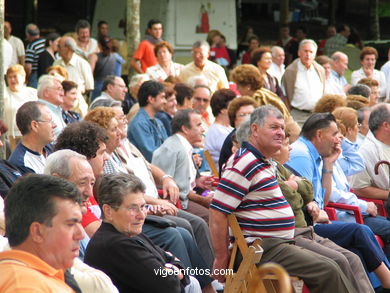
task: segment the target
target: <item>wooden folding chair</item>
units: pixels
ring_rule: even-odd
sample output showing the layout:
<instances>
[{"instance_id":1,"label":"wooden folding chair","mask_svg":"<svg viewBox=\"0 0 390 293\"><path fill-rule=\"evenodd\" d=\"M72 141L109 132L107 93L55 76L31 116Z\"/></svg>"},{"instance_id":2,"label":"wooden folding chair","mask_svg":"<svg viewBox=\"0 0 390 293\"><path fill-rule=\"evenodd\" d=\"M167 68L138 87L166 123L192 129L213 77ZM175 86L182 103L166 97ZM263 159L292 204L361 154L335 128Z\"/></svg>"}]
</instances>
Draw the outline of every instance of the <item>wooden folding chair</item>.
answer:
<instances>
[{"instance_id":1,"label":"wooden folding chair","mask_svg":"<svg viewBox=\"0 0 390 293\"><path fill-rule=\"evenodd\" d=\"M280 266L276 264L270 263L257 267L256 265L260 260L263 252L260 239L256 240L251 246L248 246L243 236L235 215L231 214L228 217L229 225L235 238L229 263L229 269L233 270L235 259L239 250L243 257L243 259L236 273L226 276L226 283L224 293L291 293L291 279L285 270Z\"/></svg>"}]
</instances>

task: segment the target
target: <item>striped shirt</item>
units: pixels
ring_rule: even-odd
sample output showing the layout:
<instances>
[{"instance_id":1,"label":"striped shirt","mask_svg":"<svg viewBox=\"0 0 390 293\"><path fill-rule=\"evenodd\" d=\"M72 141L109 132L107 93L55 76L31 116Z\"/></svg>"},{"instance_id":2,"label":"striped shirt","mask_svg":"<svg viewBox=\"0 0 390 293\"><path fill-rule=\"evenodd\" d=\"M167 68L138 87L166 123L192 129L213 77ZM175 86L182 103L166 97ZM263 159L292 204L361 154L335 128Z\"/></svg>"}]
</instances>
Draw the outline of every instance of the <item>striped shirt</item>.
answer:
<instances>
[{"instance_id":1,"label":"striped shirt","mask_svg":"<svg viewBox=\"0 0 390 293\"><path fill-rule=\"evenodd\" d=\"M39 56L44 50L45 52L45 39L38 39L27 45L26 50L26 57L25 62L28 63L32 64L32 71L37 71L38 67L38 62Z\"/></svg>"},{"instance_id":2,"label":"striped shirt","mask_svg":"<svg viewBox=\"0 0 390 293\"><path fill-rule=\"evenodd\" d=\"M223 213L227 214L234 213L236 216L244 236L248 243L252 242L257 238L273 238L292 239L294 235L295 221L293 211L282 193L277 181L276 174L276 170L273 164L264 157L257 149L245 141L241 147L228 161L210 207Z\"/></svg>"}]
</instances>

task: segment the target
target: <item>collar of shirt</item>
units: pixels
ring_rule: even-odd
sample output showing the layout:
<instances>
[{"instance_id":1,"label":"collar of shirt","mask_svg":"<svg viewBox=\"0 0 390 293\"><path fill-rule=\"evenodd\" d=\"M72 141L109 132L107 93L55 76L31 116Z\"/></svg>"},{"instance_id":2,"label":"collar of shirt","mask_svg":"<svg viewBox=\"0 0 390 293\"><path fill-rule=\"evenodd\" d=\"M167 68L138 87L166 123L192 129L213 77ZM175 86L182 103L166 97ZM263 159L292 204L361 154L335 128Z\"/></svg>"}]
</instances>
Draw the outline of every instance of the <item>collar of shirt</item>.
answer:
<instances>
[{"instance_id":1,"label":"collar of shirt","mask_svg":"<svg viewBox=\"0 0 390 293\"><path fill-rule=\"evenodd\" d=\"M192 157L193 148L191 144L189 142L185 137L178 133L176 133L176 134L184 148L187 153L191 154Z\"/></svg>"},{"instance_id":2,"label":"collar of shirt","mask_svg":"<svg viewBox=\"0 0 390 293\"><path fill-rule=\"evenodd\" d=\"M300 59L299 59L297 63L298 71L303 72L312 72L314 71L315 73L315 69L313 65L312 63L309 68L305 68L307 67L302 63Z\"/></svg>"},{"instance_id":3,"label":"collar of shirt","mask_svg":"<svg viewBox=\"0 0 390 293\"><path fill-rule=\"evenodd\" d=\"M242 148L246 148L247 149L253 153L257 159L262 160L266 160L266 159L262 153L256 148L251 144L248 142L243 142L242 144Z\"/></svg>"},{"instance_id":4,"label":"collar of shirt","mask_svg":"<svg viewBox=\"0 0 390 293\"><path fill-rule=\"evenodd\" d=\"M38 99L38 101L43 103L48 106L48 108L61 117L62 117L62 108L59 106L57 106L47 101L42 99Z\"/></svg>"},{"instance_id":5,"label":"collar of shirt","mask_svg":"<svg viewBox=\"0 0 390 293\"><path fill-rule=\"evenodd\" d=\"M310 154L318 166L319 163L322 162L322 158L313 144L307 139L302 136L298 139L306 145L308 149Z\"/></svg>"}]
</instances>

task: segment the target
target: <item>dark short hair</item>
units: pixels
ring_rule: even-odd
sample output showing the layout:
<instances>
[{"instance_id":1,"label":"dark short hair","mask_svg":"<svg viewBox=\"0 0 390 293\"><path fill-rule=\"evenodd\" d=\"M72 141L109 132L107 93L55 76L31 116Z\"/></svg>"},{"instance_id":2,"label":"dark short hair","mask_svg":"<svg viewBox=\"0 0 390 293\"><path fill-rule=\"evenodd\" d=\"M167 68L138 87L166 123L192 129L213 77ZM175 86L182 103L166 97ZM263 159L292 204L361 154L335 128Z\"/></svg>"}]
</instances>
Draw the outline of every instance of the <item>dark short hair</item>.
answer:
<instances>
[{"instance_id":1,"label":"dark short hair","mask_svg":"<svg viewBox=\"0 0 390 293\"><path fill-rule=\"evenodd\" d=\"M145 192L145 186L141 180L136 176L131 174L118 173L114 174L105 174L104 176L100 176L96 182L97 198L98 204L103 212L103 205L106 204L110 206L115 209L119 208L121 205L125 196L132 193ZM102 213L103 218L104 220L104 213Z\"/></svg>"},{"instance_id":2,"label":"dark short hair","mask_svg":"<svg viewBox=\"0 0 390 293\"><path fill-rule=\"evenodd\" d=\"M64 93L66 93L75 88L77 89L78 86L77 83L74 82L69 80L65 80L62 82L62 86L64 90Z\"/></svg>"},{"instance_id":3,"label":"dark short hair","mask_svg":"<svg viewBox=\"0 0 390 293\"><path fill-rule=\"evenodd\" d=\"M104 79L102 87L102 91L106 91L109 84L110 85L115 85L115 81L117 76L113 75L107 75Z\"/></svg>"},{"instance_id":4,"label":"dark short hair","mask_svg":"<svg viewBox=\"0 0 390 293\"><path fill-rule=\"evenodd\" d=\"M91 29L90 23L86 20L84 19L79 20L76 24L75 28L75 32L78 33L79 30L82 29L86 28Z\"/></svg>"},{"instance_id":5,"label":"dark short hair","mask_svg":"<svg viewBox=\"0 0 390 293\"><path fill-rule=\"evenodd\" d=\"M369 98L371 91L369 86L365 84L360 84L358 83L357 85L351 86L347 93L347 95L358 95L362 96L366 98Z\"/></svg>"},{"instance_id":6,"label":"dark short hair","mask_svg":"<svg viewBox=\"0 0 390 293\"><path fill-rule=\"evenodd\" d=\"M236 98L236 93L233 91L229 89L221 89L214 92L214 93L211 98L210 105L212 109L212 112L215 117L220 114L223 109L227 109L230 102L231 101L235 98Z\"/></svg>"},{"instance_id":7,"label":"dark short hair","mask_svg":"<svg viewBox=\"0 0 390 293\"><path fill-rule=\"evenodd\" d=\"M152 19L148 21L147 28L150 29L151 29L153 25L157 24L161 24L162 26L162 22L160 20L156 19Z\"/></svg>"},{"instance_id":8,"label":"dark short hair","mask_svg":"<svg viewBox=\"0 0 390 293\"><path fill-rule=\"evenodd\" d=\"M335 122L336 124L336 120L332 113L315 113L310 116L305 122L302 127L301 131L301 135L307 139L310 140L314 137L317 131L318 130L326 128L332 123L330 122Z\"/></svg>"},{"instance_id":9,"label":"dark short hair","mask_svg":"<svg viewBox=\"0 0 390 293\"><path fill-rule=\"evenodd\" d=\"M69 200L75 203L81 203L81 196L77 187L73 184L62 178L46 175L30 174L17 180L10 190L6 198L5 204L6 234L11 247L17 246L23 243L28 236L30 227L33 222L37 222L48 226L52 226L52 220L58 212L55 199Z\"/></svg>"},{"instance_id":10,"label":"dark short hair","mask_svg":"<svg viewBox=\"0 0 390 293\"><path fill-rule=\"evenodd\" d=\"M175 134L181 131L183 126L187 127L189 130L191 127L190 118L191 114L199 114L199 111L198 111L194 109L184 109L176 112L173 118L171 123L172 129L172 134Z\"/></svg>"},{"instance_id":11,"label":"dark short hair","mask_svg":"<svg viewBox=\"0 0 390 293\"><path fill-rule=\"evenodd\" d=\"M79 122L75 122L67 125L58 137L56 143L54 147L55 151L63 149L69 149L74 151L87 157L87 159L91 159L95 157L97 152L99 148L99 143L106 143L108 139L106 132L107 131L95 123L86 121L81 121Z\"/></svg>"},{"instance_id":12,"label":"dark short hair","mask_svg":"<svg viewBox=\"0 0 390 293\"><path fill-rule=\"evenodd\" d=\"M271 48L267 47L261 47L252 52L251 57L251 64L257 67L258 62L261 60L262 56L266 53L270 53L272 56L272 53Z\"/></svg>"},{"instance_id":13,"label":"dark short hair","mask_svg":"<svg viewBox=\"0 0 390 293\"><path fill-rule=\"evenodd\" d=\"M104 25L108 25L108 22L104 20L100 20L97 24L97 26L98 28L103 25L106 24Z\"/></svg>"},{"instance_id":14,"label":"dark short hair","mask_svg":"<svg viewBox=\"0 0 390 293\"><path fill-rule=\"evenodd\" d=\"M339 33L345 31L349 26L345 24L341 24L337 25L337 29L336 27L337 33Z\"/></svg>"},{"instance_id":15,"label":"dark short hair","mask_svg":"<svg viewBox=\"0 0 390 293\"><path fill-rule=\"evenodd\" d=\"M176 92L176 98L178 105L183 106L185 101L185 99L191 99L193 95L193 90L191 87L184 83L177 83L176 85L175 83L174 89Z\"/></svg>"},{"instance_id":16,"label":"dark short hair","mask_svg":"<svg viewBox=\"0 0 390 293\"><path fill-rule=\"evenodd\" d=\"M380 128L384 121L390 123L390 113L387 106L389 104L385 103L381 103L376 105L372 108L369 118L368 125L370 130L375 134L376 131Z\"/></svg>"},{"instance_id":17,"label":"dark short hair","mask_svg":"<svg viewBox=\"0 0 390 293\"><path fill-rule=\"evenodd\" d=\"M24 103L18 110L16 114L16 123L22 135L25 135L29 133L31 129L31 122L34 121L38 121L41 117L41 111L40 107L46 106L45 104L37 101L31 101Z\"/></svg>"},{"instance_id":18,"label":"dark short hair","mask_svg":"<svg viewBox=\"0 0 390 293\"><path fill-rule=\"evenodd\" d=\"M50 33L46 36L45 47L46 45L46 47L50 45L50 41L52 42L56 40L61 37L58 33L54 32Z\"/></svg>"},{"instance_id":19,"label":"dark short hair","mask_svg":"<svg viewBox=\"0 0 390 293\"><path fill-rule=\"evenodd\" d=\"M139 106L141 107L145 107L148 103L148 97L150 96L155 97L162 92L164 92L165 88L164 85L159 82L153 80L149 80L149 81L144 82L141 86L138 93L138 98Z\"/></svg>"}]
</instances>

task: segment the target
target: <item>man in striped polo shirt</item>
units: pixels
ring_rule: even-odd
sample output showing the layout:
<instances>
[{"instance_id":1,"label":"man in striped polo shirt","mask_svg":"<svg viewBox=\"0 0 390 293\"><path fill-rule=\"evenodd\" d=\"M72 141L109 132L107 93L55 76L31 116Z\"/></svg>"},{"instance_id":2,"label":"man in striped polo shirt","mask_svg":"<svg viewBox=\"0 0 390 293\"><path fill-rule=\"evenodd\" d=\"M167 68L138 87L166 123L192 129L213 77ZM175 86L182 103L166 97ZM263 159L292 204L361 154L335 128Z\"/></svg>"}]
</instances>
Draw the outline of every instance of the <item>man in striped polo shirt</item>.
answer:
<instances>
[{"instance_id":1,"label":"man in striped polo shirt","mask_svg":"<svg viewBox=\"0 0 390 293\"><path fill-rule=\"evenodd\" d=\"M38 60L39 56L45 49L45 39L40 37L40 31L37 25L31 23L26 26L26 37L29 42L26 48L25 67L27 75L28 81L28 86L35 88L37 88L38 82L38 76L37 72L38 68Z\"/></svg>"},{"instance_id":2,"label":"man in striped polo shirt","mask_svg":"<svg viewBox=\"0 0 390 293\"><path fill-rule=\"evenodd\" d=\"M284 137L284 121L282 113L271 105L266 105L255 110L250 119L250 134L248 142L244 142L241 148L228 160L210 208L210 228L215 254L214 269L227 269L229 257L228 248L228 229L227 214L235 213L245 239L250 243L259 238L263 239L262 245L264 252L260 263L272 261L280 264L292 275L300 277L305 283L312 293L319 292L355 292L354 288L334 261L310 251L295 246L293 241L295 224L293 211L283 195L278 184L274 167L270 160L271 156L281 148ZM213 276L220 282L224 282L224 276L217 275Z\"/></svg>"}]
</instances>

